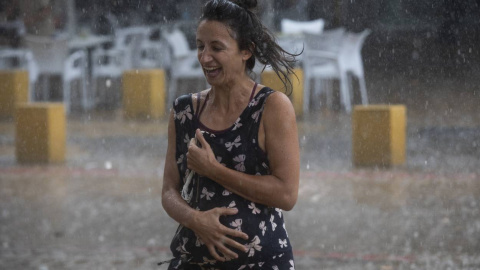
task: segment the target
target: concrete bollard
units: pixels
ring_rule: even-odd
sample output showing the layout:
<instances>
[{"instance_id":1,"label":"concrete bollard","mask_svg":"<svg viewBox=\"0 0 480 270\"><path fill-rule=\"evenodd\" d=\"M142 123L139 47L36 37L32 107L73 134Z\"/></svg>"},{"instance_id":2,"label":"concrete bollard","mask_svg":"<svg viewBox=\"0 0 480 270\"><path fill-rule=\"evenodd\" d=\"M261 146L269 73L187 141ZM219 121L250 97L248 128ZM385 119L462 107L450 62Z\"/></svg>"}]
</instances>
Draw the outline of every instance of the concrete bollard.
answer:
<instances>
[{"instance_id":1,"label":"concrete bollard","mask_svg":"<svg viewBox=\"0 0 480 270\"><path fill-rule=\"evenodd\" d=\"M290 99L293 105L296 115L299 116L303 115L303 70L299 68L295 68L294 71L295 75L291 75L290 79L292 82L292 88L293 86L292 93ZM278 91L285 89L281 81L273 70L264 71L261 75L261 83L266 86Z\"/></svg>"},{"instance_id":2,"label":"concrete bollard","mask_svg":"<svg viewBox=\"0 0 480 270\"><path fill-rule=\"evenodd\" d=\"M39 163L62 162L65 160L66 137L66 122L64 105L61 103L24 103L17 106L15 115L16 135L15 133L16 158L19 163Z\"/></svg>"},{"instance_id":3,"label":"concrete bollard","mask_svg":"<svg viewBox=\"0 0 480 270\"><path fill-rule=\"evenodd\" d=\"M352 118L352 150L353 164L356 166L385 166L400 165L405 163L406 155L406 107L403 105L369 105L365 106L355 106Z\"/></svg>"},{"instance_id":4,"label":"concrete bollard","mask_svg":"<svg viewBox=\"0 0 480 270\"><path fill-rule=\"evenodd\" d=\"M158 69L146 69L144 70L132 70L124 72L122 77L123 91L123 104L124 116L127 118L134 118L155 119L160 118L165 116L165 74L164 70Z\"/></svg>"},{"instance_id":5,"label":"concrete bollard","mask_svg":"<svg viewBox=\"0 0 480 270\"><path fill-rule=\"evenodd\" d=\"M6 70L0 72L0 118L12 119L14 118L15 108L16 104L28 102L29 96L29 83L28 72L25 70Z\"/></svg>"}]
</instances>

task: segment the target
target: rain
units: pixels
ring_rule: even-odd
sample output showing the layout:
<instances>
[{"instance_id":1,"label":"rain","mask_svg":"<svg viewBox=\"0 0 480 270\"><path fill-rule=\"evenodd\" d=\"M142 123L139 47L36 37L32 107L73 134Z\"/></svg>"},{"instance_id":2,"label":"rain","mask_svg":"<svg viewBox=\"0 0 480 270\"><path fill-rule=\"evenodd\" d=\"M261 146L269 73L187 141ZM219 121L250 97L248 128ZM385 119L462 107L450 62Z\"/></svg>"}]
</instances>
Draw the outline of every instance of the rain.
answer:
<instances>
[{"instance_id":1,"label":"rain","mask_svg":"<svg viewBox=\"0 0 480 270\"><path fill-rule=\"evenodd\" d=\"M258 14L286 51L301 53L294 69L302 76L294 77L290 96L297 115L301 167L298 200L293 210L284 212L287 230L294 252L296 269L377 269L381 270L408 269L480 269L480 46L480 3L473 0L364 0L258 0ZM175 98L183 94L198 92L208 87L196 60L195 33L204 0L0 0L0 269L167 269L156 264L171 258L170 243L178 225L162 208L161 193L167 141L168 113ZM314 51L325 52L351 64L358 57L343 81L340 68L332 69L332 59L308 57ZM251 75L254 80L272 87L280 85L258 64ZM348 47L348 42L364 33L358 46ZM383 148L381 160L371 157ZM373 127L374 135L366 136L369 127ZM388 118L375 118L387 111ZM350 57L341 56L340 52L352 53Z\"/></svg>"}]
</instances>

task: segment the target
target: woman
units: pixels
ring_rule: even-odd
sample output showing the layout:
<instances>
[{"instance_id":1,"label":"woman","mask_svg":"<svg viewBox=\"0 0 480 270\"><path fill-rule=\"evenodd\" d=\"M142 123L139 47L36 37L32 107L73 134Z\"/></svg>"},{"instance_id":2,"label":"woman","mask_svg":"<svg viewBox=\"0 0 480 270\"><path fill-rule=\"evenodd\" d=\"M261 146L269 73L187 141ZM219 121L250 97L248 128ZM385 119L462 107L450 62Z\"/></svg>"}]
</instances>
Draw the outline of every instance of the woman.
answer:
<instances>
[{"instance_id":1,"label":"woman","mask_svg":"<svg viewBox=\"0 0 480 270\"><path fill-rule=\"evenodd\" d=\"M251 10L256 7L256 0L211 0L205 5L197 30L198 59L212 88L193 94L181 96L175 101L173 111L170 116L168 136L168 147L165 166L162 196L162 204L167 213L180 225L170 246L175 258L170 261L170 269L294 269L292 250L284 224L282 210L291 210L297 201L299 174L299 150L294 110L289 100L284 94L254 82L248 75L258 59L262 64L270 64L287 87L293 57L281 49Z\"/></svg>"}]
</instances>

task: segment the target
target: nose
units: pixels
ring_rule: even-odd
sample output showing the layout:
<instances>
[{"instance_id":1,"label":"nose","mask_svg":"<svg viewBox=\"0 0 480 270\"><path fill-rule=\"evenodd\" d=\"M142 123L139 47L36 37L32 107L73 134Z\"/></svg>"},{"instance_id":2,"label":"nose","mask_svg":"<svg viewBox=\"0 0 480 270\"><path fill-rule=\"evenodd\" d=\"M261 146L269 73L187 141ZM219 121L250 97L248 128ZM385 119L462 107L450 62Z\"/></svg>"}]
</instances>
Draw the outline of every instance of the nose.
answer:
<instances>
[{"instance_id":1,"label":"nose","mask_svg":"<svg viewBox=\"0 0 480 270\"><path fill-rule=\"evenodd\" d=\"M212 57L208 49L206 47L203 51L199 51L198 54L198 58L200 63L207 63L212 60Z\"/></svg>"}]
</instances>

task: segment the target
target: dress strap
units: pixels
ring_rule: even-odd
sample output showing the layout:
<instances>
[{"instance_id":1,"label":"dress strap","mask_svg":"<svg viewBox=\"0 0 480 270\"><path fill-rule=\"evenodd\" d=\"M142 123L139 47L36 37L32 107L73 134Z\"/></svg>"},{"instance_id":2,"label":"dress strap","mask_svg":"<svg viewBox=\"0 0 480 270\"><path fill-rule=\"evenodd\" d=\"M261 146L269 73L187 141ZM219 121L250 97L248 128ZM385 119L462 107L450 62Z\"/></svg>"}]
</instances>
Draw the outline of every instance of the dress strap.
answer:
<instances>
[{"instance_id":1,"label":"dress strap","mask_svg":"<svg viewBox=\"0 0 480 270\"><path fill-rule=\"evenodd\" d=\"M251 102L254 97L255 92L258 84L256 81L252 90L251 95L249 99L249 102Z\"/></svg>"},{"instance_id":2,"label":"dress strap","mask_svg":"<svg viewBox=\"0 0 480 270\"><path fill-rule=\"evenodd\" d=\"M200 101L200 93L197 94L197 108L196 112L197 118L200 118L200 116L204 109L209 98L209 92L208 92L205 98L205 100L202 106L199 111Z\"/></svg>"}]
</instances>

